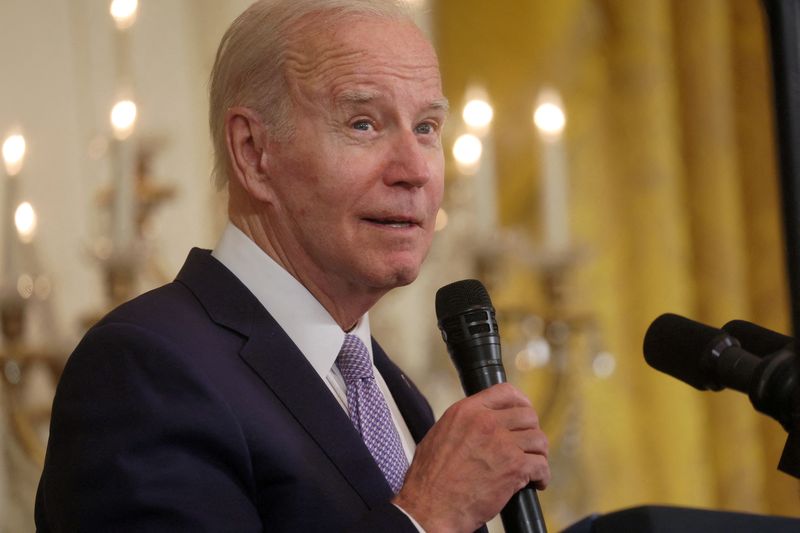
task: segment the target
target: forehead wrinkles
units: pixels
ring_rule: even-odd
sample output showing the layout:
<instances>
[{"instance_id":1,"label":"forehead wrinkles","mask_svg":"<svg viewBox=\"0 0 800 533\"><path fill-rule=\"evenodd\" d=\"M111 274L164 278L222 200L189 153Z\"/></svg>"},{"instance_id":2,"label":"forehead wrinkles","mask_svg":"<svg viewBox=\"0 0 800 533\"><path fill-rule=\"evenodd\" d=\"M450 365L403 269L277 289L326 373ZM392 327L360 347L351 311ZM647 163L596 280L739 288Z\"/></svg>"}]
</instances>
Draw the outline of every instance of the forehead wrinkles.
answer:
<instances>
[{"instance_id":1,"label":"forehead wrinkles","mask_svg":"<svg viewBox=\"0 0 800 533\"><path fill-rule=\"evenodd\" d=\"M288 80L297 96L335 98L339 92L358 86L362 88L380 86L385 90L382 78L391 78L388 84L390 90L396 88L392 82L400 80L414 82L421 89L441 92L438 66L434 60L422 64L418 61L404 61L400 58L388 56L377 57L362 50L339 52L329 51L316 57L300 53L290 54L285 64ZM434 98L441 97L437 93Z\"/></svg>"},{"instance_id":2,"label":"forehead wrinkles","mask_svg":"<svg viewBox=\"0 0 800 533\"><path fill-rule=\"evenodd\" d=\"M368 49L347 41L344 28L322 30L312 37L304 39L293 39L286 50L283 64L288 83L292 86L296 93L310 93L329 92L328 96L333 96L341 86L352 82L361 85L379 84L383 75L397 80L408 80L415 81L424 86L440 90L440 78L438 64L435 54L426 41L421 40L414 43L404 42L403 47L389 45L379 37Z\"/></svg>"},{"instance_id":3,"label":"forehead wrinkles","mask_svg":"<svg viewBox=\"0 0 800 533\"><path fill-rule=\"evenodd\" d=\"M339 70L352 72L359 68L359 64L367 58L368 54L362 50L333 50L329 49L317 54L310 54L306 52L291 50L287 53L284 65L290 79L305 85L318 81L322 81L331 77L331 71Z\"/></svg>"}]
</instances>

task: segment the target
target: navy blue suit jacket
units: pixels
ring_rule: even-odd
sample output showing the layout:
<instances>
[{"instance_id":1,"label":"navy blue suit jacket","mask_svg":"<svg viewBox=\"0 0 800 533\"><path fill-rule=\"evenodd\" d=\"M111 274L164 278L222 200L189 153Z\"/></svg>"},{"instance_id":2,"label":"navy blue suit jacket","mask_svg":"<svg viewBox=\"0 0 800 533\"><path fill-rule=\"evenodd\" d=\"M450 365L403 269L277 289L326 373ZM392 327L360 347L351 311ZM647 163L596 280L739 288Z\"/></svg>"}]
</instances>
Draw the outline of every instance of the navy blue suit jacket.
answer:
<instances>
[{"instance_id":1,"label":"navy blue suit jacket","mask_svg":"<svg viewBox=\"0 0 800 533\"><path fill-rule=\"evenodd\" d=\"M408 519L389 502L393 493L347 416L308 361L257 300L232 274L207 251L194 249L174 282L132 300L109 314L88 332L68 361L54 400L50 439L36 503L36 523L39 531L221 532L416 531ZM373 343L375 364L384 378L415 440L420 441L434 421L429 405L408 378Z\"/></svg>"}]
</instances>

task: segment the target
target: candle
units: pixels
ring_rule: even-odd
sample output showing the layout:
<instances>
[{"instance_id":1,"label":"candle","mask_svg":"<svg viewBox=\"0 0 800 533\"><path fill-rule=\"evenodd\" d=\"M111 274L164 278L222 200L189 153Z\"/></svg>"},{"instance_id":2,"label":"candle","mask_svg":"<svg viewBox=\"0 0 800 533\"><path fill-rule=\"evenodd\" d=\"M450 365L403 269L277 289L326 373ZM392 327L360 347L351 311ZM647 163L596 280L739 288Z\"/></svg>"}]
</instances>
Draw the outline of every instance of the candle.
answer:
<instances>
[{"instance_id":1,"label":"candle","mask_svg":"<svg viewBox=\"0 0 800 533\"><path fill-rule=\"evenodd\" d=\"M130 47L131 29L136 21L138 12L138 0L113 0L110 5L110 13L114 21L116 29L115 36L115 48L116 84L117 90L121 92L132 93L134 84L132 73Z\"/></svg>"},{"instance_id":2,"label":"candle","mask_svg":"<svg viewBox=\"0 0 800 533\"><path fill-rule=\"evenodd\" d=\"M31 243L36 230L38 218L33 206L28 202L23 202L17 206L14 215L14 220L19 240L24 243Z\"/></svg>"},{"instance_id":3,"label":"candle","mask_svg":"<svg viewBox=\"0 0 800 533\"><path fill-rule=\"evenodd\" d=\"M484 237L491 237L497 227L497 188L495 166L495 144L491 131L482 139L483 147L477 174L475 176L475 186L478 229L480 235Z\"/></svg>"},{"instance_id":4,"label":"candle","mask_svg":"<svg viewBox=\"0 0 800 533\"><path fill-rule=\"evenodd\" d=\"M462 117L470 132L476 136L480 144L477 152L477 158L474 164L474 191L477 226L479 236L489 238L496 231L497 223L497 184L495 150L495 142L491 128L494 112L483 87L473 87L468 90L468 101L462 112Z\"/></svg>"},{"instance_id":5,"label":"candle","mask_svg":"<svg viewBox=\"0 0 800 533\"><path fill-rule=\"evenodd\" d=\"M26 143L24 137L19 134L15 134L8 137L3 143L2 152L5 168L8 176L12 177L18 175L22 168L24 162L24 158L26 150Z\"/></svg>"},{"instance_id":6,"label":"candle","mask_svg":"<svg viewBox=\"0 0 800 533\"><path fill-rule=\"evenodd\" d=\"M16 134L8 137L4 142L2 148L2 154L6 173L5 186L5 205L2 222L3 228L3 275L7 283L11 283L12 272L14 264L15 240L14 218L18 193L20 174L23 166L26 149L26 142L22 135Z\"/></svg>"},{"instance_id":7,"label":"candle","mask_svg":"<svg viewBox=\"0 0 800 533\"><path fill-rule=\"evenodd\" d=\"M122 31L132 26L136 19L138 4L138 0L113 0L109 7L109 11L118 29Z\"/></svg>"},{"instance_id":8,"label":"candle","mask_svg":"<svg viewBox=\"0 0 800 533\"><path fill-rule=\"evenodd\" d=\"M541 176L542 182L541 205L544 245L547 250L555 252L563 252L569 245L568 200L568 173L565 150L562 137L566 121L565 115L559 94L551 89L543 89L540 93L534 115L534 120L541 143Z\"/></svg>"},{"instance_id":9,"label":"candle","mask_svg":"<svg viewBox=\"0 0 800 533\"><path fill-rule=\"evenodd\" d=\"M137 115L137 107L133 101L125 99L116 103L112 109L111 119L114 135L111 144L112 167L114 187L112 211L112 231L113 253L120 254L127 250L135 237L137 200L135 187L136 175L136 157L134 144L129 137L132 135ZM118 92L129 94L133 93L132 70L130 63L129 42L130 29L136 21L138 9L138 0L114 0L110 3L109 10L116 27L116 83Z\"/></svg>"},{"instance_id":10,"label":"candle","mask_svg":"<svg viewBox=\"0 0 800 533\"><path fill-rule=\"evenodd\" d=\"M135 103L129 100L122 100L113 107L111 114L111 121L114 133L111 145L112 169L114 181L112 229L112 237L115 251L119 252L126 249L130 245L135 233L135 210L136 206L135 185L135 153L130 137L133 132L137 111Z\"/></svg>"}]
</instances>

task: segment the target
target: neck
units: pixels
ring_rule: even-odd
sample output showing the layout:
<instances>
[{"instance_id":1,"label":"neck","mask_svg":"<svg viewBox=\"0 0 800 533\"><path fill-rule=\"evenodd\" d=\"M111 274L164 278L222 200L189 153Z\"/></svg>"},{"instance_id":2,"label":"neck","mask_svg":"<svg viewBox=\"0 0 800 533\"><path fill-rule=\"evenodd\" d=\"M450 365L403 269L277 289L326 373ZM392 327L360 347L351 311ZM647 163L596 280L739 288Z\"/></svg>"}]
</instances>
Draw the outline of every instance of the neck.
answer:
<instances>
[{"instance_id":1,"label":"neck","mask_svg":"<svg viewBox=\"0 0 800 533\"><path fill-rule=\"evenodd\" d=\"M311 293L345 332L351 331L362 316L388 291L375 289L367 290L343 280L333 280L323 272L314 268L304 268L304 265L291 260L292 256L278 241L270 230L270 225L264 221L259 211L253 210L249 213L238 210L229 210L229 220L278 264L291 275Z\"/></svg>"}]
</instances>

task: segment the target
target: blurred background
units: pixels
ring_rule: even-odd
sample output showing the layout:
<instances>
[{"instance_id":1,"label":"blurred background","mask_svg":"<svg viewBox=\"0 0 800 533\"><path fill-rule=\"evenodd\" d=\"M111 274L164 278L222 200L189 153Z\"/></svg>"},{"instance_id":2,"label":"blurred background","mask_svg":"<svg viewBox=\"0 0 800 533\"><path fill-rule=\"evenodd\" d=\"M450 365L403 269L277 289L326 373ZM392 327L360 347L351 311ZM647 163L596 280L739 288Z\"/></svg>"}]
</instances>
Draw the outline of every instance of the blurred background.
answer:
<instances>
[{"instance_id":1,"label":"blurred background","mask_svg":"<svg viewBox=\"0 0 800 533\"><path fill-rule=\"evenodd\" d=\"M788 333L789 324L766 22L758 0L415 0L418 22L435 43L452 112L446 129L447 189L433 250L416 284L390 293L371 314L374 334L428 395L439 414L462 393L436 326L432 300L439 286L468 276L483 279L497 308L508 377L531 396L551 440L552 485L539 497L550 529L557 530L588 514L651 503L800 516L800 484L775 469L787 435L777 422L755 412L744 394L701 392L649 368L642 358L641 343L650 321L669 310L718 327L737 317ZM61 367L86 328L115 304L172 279L192 246L213 247L225 219L225 198L210 183L211 149L207 131L206 83L220 36L249 0L115 0L89 0L1 0L0 5L0 129L4 164L0 169L0 371L0 533L33 531L32 508L46 441L50 402Z\"/></svg>"}]
</instances>

